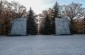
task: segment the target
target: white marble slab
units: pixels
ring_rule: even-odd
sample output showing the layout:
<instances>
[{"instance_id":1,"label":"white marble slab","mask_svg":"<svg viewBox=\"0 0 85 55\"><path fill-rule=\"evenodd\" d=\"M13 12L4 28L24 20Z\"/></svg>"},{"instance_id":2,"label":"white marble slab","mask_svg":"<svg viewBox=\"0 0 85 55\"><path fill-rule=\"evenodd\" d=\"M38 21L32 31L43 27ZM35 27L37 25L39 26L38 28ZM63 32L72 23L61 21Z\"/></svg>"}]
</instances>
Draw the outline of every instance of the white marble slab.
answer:
<instances>
[{"instance_id":1,"label":"white marble slab","mask_svg":"<svg viewBox=\"0 0 85 55\"><path fill-rule=\"evenodd\" d=\"M56 32L57 35L64 34L70 34L69 24L69 20L66 18L55 18L55 24L56 30L55 28Z\"/></svg>"},{"instance_id":2,"label":"white marble slab","mask_svg":"<svg viewBox=\"0 0 85 55\"><path fill-rule=\"evenodd\" d=\"M27 19L25 18L16 18L18 19L14 19L12 22L11 35L26 35L27 33L26 34L27 26Z\"/></svg>"}]
</instances>

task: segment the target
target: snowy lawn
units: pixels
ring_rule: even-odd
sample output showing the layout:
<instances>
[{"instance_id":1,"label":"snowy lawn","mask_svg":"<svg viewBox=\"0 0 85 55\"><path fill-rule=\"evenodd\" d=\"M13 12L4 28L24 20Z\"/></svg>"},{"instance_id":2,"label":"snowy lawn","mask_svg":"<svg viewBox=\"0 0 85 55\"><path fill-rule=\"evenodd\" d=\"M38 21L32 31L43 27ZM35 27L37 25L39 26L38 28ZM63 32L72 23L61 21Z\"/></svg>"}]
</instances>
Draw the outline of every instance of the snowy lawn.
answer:
<instances>
[{"instance_id":1,"label":"snowy lawn","mask_svg":"<svg viewBox=\"0 0 85 55\"><path fill-rule=\"evenodd\" d=\"M36 36L32 35L34 36L7 36L9 37L4 36L0 36L0 55L85 55L85 35L63 35L59 36L47 35L34 35Z\"/></svg>"}]
</instances>

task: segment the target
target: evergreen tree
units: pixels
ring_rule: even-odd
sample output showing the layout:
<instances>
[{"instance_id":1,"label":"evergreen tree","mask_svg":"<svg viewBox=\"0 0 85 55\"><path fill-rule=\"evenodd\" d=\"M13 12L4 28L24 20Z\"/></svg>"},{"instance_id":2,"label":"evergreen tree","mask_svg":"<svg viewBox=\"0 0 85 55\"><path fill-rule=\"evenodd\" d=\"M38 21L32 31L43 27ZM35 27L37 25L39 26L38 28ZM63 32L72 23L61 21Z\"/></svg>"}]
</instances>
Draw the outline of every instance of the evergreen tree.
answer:
<instances>
[{"instance_id":1,"label":"evergreen tree","mask_svg":"<svg viewBox=\"0 0 85 55\"><path fill-rule=\"evenodd\" d=\"M35 20L34 14L32 9L30 8L28 16L27 25L27 34L33 35L37 34L37 26Z\"/></svg>"},{"instance_id":2,"label":"evergreen tree","mask_svg":"<svg viewBox=\"0 0 85 55\"><path fill-rule=\"evenodd\" d=\"M54 14L54 18L58 17L59 7L59 5L57 1L53 7Z\"/></svg>"},{"instance_id":3,"label":"evergreen tree","mask_svg":"<svg viewBox=\"0 0 85 55\"><path fill-rule=\"evenodd\" d=\"M50 33L51 35L51 22L47 14L46 16L44 25L44 29L43 34L49 35Z\"/></svg>"},{"instance_id":4,"label":"evergreen tree","mask_svg":"<svg viewBox=\"0 0 85 55\"><path fill-rule=\"evenodd\" d=\"M53 7L52 14L53 12L51 23L51 34L55 34L55 18L58 17L59 6L57 1Z\"/></svg>"}]
</instances>

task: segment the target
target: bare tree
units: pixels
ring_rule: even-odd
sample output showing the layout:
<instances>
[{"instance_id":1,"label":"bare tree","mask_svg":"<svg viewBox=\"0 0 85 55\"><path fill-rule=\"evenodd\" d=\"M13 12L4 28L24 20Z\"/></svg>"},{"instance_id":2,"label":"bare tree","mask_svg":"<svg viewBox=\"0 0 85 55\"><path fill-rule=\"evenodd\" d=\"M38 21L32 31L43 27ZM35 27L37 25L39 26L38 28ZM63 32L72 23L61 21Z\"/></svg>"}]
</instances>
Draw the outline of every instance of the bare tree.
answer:
<instances>
[{"instance_id":1,"label":"bare tree","mask_svg":"<svg viewBox=\"0 0 85 55\"><path fill-rule=\"evenodd\" d=\"M24 16L26 13L26 8L22 5L18 4L20 3L15 2L11 2L11 3L5 0L1 0L0 3L0 25L4 27L0 28L3 29L6 35L8 34L11 27L10 21L15 18Z\"/></svg>"},{"instance_id":2,"label":"bare tree","mask_svg":"<svg viewBox=\"0 0 85 55\"><path fill-rule=\"evenodd\" d=\"M69 15L70 19L71 19L77 15L81 13L82 9L81 5L83 4L74 3L72 3L66 7L66 12L68 17Z\"/></svg>"},{"instance_id":3,"label":"bare tree","mask_svg":"<svg viewBox=\"0 0 85 55\"><path fill-rule=\"evenodd\" d=\"M74 19L73 19L76 15L81 14L82 9L81 5L83 4L74 3L72 3L65 8L66 12L66 14L69 18L70 16L70 25L71 33L75 32L73 30L73 25Z\"/></svg>"},{"instance_id":4,"label":"bare tree","mask_svg":"<svg viewBox=\"0 0 85 55\"><path fill-rule=\"evenodd\" d=\"M25 7L17 2L13 1L11 2L12 10L14 10L14 12L15 12L17 17L22 17L25 12L26 14L26 7Z\"/></svg>"}]
</instances>

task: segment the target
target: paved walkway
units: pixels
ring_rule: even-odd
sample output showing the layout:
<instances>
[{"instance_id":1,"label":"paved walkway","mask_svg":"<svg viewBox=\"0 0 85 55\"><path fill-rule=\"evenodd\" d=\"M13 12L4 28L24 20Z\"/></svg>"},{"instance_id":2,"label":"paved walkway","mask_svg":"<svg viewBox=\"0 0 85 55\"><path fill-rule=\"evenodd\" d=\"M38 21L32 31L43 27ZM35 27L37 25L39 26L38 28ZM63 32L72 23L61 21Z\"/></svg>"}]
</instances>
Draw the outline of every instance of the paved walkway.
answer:
<instances>
[{"instance_id":1,"label":"paved walkway","mask_svg":"<svg viewBox=\"0 0 85 55\"><path fill-rule=\"evenodd\" d=\"M4 36L0 37L0 55L85 55L85 35L65 35L67 36L63 35L65 36L61 35L63 36L59 36L45 35L38 35L34 36L12 36L6 37Z\"/></svg>"}]
</instances>

